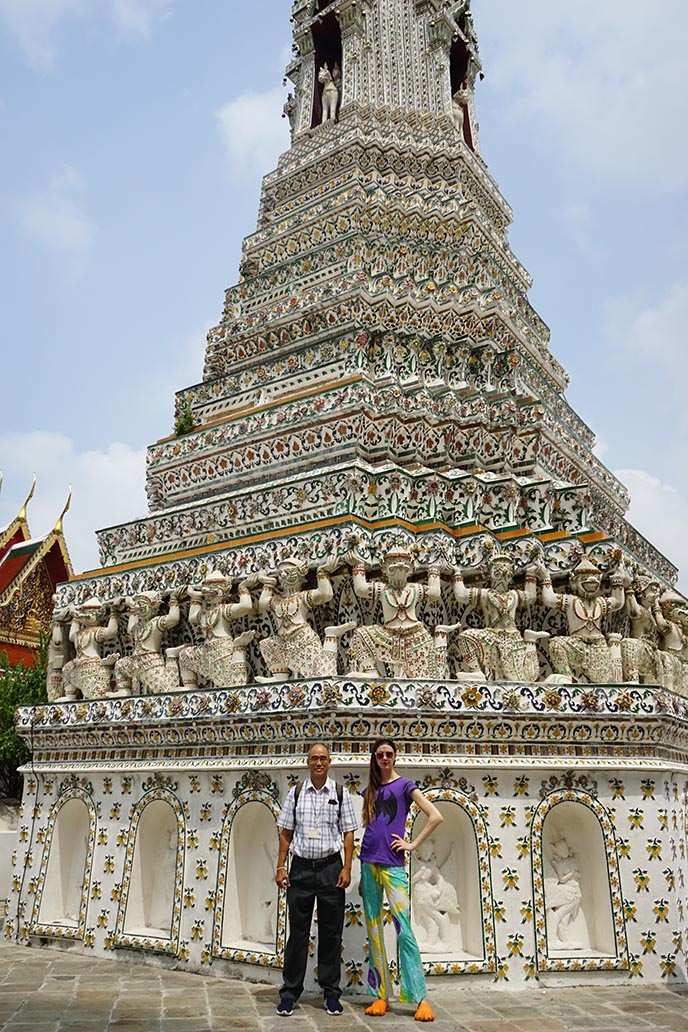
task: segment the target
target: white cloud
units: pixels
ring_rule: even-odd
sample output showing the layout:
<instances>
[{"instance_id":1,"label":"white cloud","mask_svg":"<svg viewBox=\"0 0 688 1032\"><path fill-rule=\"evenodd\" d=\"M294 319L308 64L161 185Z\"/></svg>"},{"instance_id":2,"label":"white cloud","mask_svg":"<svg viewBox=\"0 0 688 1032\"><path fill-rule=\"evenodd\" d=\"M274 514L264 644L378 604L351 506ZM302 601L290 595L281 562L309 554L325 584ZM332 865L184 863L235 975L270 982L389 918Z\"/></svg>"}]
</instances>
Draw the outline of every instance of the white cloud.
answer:
<instances>
[{"instance_id":1,"label":"white cloud","mask_svg":"<svg viewBox=\"0 0 688 1032\"><path fill-rule=\"evenodd\" d=\"M68 271L73 272L79 271L90 252L95 230L94 224L81 207L81 196L85 185L82 177L74 168L68 167L54 177L46 189L20 199L18 203L18 216L21 229L25 237L52 255L69 261Z\"/></svg>"},{"instance_id":2,"label":"white cloud","mask_svg":"<svg viewBox=\"0 0 688 1032\"><path fill-rule=\"evenodd\" d=\"M625 349L643 358L661 363L683 376L688 372L688 359L686 351L686 341L688 321L688 282L677 282L653 305L635 312L624 327L623 315L618 304L611 313L610 331L618 340L622 334Z\"/></svg>"},{"instance_id":3,"label":"white cloud","mask_svg":"<svg viewBox=\"0 0 688 1032\"><path fill-rule=\"evenodd\" d=\"M631 504L626 517L633 526L679 568L679 588L688 593L688 540L684 531L688 523L688 498L674 487L645 471L631 468L615 470L615 474L630 491Z\"/></svg>"},{"instance_id":4,"label":"white cloud","mask_svg":"<svg viewBox=\"0 0 688 1032\"><path fill-rule=\"evenodd\" d=\"M172 0L111 0L111 15L116 25L128 35L145 39L150 37L156 25L170 17L172 10Z\"/></svg>"},{"instance_id":5,"label":"white cloud","mask_svg":"<svg viewBox=\"0 0 688 1032\"><path fill-rule=\"evenodd\" d=\"M33 536L42 536L53 526L66 500L69 483L73 489L73 502L64 522L65 538L76 572L99 567L95 530L142 516L147 510L144 487L145 475L145 450L136 451L121 443L114 443L106 450L78 451L69 436L59 432L35 431L33 432L0 434L0 466L4 474L3 490L0 494L0 525L7 525L17 513L30 485L33 471L37 473L37 488L28 510L29 525Z\"/></svg>"},{"instance_id":6,"label":"white cloud","mask_svg":"<svg viewBox=\"0 0 688 1032\"><path fill-rule=\"evenodd\" d=\"M588 201L567 201L560 211L560 218L563 224L567 226L574 242L580 251L590 258L595 252L592 209Z\"/></svg>"},{"instance_id":7,"label":"white cloud","mask_svg":"<svg viewBox=\"0 0 688 1032\"><path fill-rule=\"evenodd\" d=\"M653 304L643 306L643 299L631 298L618 298L607 306L605 329L607 340L620 354L625 363L631 362L649 372L659 384L660 396L659 405L660 411L671 405L673 412L671 440L688 431L688 351L687 347L688 307L688 282L676 282Z\"/></svg>"},{"instance_id":8,"label":"white cloud","mask_svg":"<svg viewBox=\"0 0 688 1032\"><path fill-rule=\"evenodd\" d=\"M498 94L501 104L511 121L528 120L538 128L544 145L558 152L578 171L613 185L652 183L654 190L674 191L688 186L688 140L677 128L688 121L684 42L688 34L688 6L684 0L665 0L657 9L640 0L578 0L574 15L569 4L540 0L516 3L511 0L491 0L476 11L477 30L490 49L485 55L488 87Z\"/></svg>"},{"instance_id":9,"label":"white cloud","mask_svg":"<svg viewBox=\"0 0 688 1032\"><path fill-rule=\"evenodd\" d=\"M69 18L81 17L88 11L88 0L0 0L0 18L20 45L29 64L36 69L49 69L54 63L56 49L55 34L59 24Z\"/></svg>"},{"instance_id":10,"label":"white cloud","mask_svg":"<svg viewBox=\"0 0 688 1032\"><path fill-rule=\"evenodd\" d=\"M277 158L289 145L288 122L281 117L285 94L281 86L267 91L246 93L224 104L215 114L223 140L230 168L235 178L250 180L275 166Z\"/></svg>"},{"instance_id":11,"label":"white cloud","mask_svg":"<svg viewBox=\"0 0 688 1032\"><path fill-rule=\"evenodd\" d=\"M28 63L36 69L49 70L55 64L60 30L70 20L94 20L100 17L113 24L126 37L145 40L149 38L156 24L170 16L174 0L108 0L105 4L100 0L0 0L0 20L20 46Z\"/></svg>"}]
</instances>

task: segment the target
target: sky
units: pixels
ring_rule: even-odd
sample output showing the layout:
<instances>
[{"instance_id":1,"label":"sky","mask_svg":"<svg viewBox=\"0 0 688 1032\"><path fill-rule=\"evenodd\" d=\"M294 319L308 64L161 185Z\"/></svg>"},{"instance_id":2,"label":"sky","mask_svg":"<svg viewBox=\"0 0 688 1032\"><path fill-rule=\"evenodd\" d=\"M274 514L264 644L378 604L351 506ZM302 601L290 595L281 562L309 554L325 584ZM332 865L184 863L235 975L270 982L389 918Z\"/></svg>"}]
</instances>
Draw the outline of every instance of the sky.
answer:
<instances>
[{"instance_id":1,"label":"sky","mask_svg":"<svg viewBox=\"0 0 688 1032\"><path fill-rule=\"evenodd\" d=\"M288 144L281 80L290 49L290 0L261 0L260 9L231 0L0 0L0 308L4 386L0 427L0 527L14 518L36 471L39 483L28 513L31 531L43 535L55 523L72 483L75 496L64 527L76 570L98 566L95 530L145 515L144 448L172 431L174 392L201 380L206 332L220 320L224 289L237 281L242 238L255 228L260 182ZM683 0L577 0L474 0L473 9L486 75L476 94L483 157L515 214L509 243L535 280L530 299L552 331L551 349L572 377L566 397L598 437L597 453L631 491L630 521L682 569L681 586L688 590L688 366L684 328L688 323L688 70L688 4Z\"/></svg>"}]
</instances>

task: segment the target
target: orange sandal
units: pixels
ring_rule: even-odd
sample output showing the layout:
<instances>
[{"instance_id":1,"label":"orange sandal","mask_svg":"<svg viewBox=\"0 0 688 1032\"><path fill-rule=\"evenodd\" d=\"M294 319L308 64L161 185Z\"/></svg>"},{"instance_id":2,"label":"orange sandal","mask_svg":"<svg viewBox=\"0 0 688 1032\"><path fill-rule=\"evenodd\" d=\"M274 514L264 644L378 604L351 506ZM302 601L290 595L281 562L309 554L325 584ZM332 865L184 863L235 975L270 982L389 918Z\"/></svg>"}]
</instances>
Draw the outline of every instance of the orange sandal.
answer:
<instances>
[{"instance_id":1,"label":"orange sandal","mask_svg":"<svg viewBox=\"0 0 688 1032\"><path fill-rule=\"evenodd\" d=\"M423 1001L418 1004L417 1010L414 1016L415 1021L430 1022L435 1020L434 1014L429 1004Z\"/></svg>"},{"instance_id":2,"label":"orange sandal","mask_svg":"<svg viewBox=\"0 0 688 1032\"><path fill-rule=\"evenodd\" d=\"M378 998L365 1009L365 1014L371 1016L382 1016L389 1010L389 1006L386 1000Z\"/></svg>"}]
</instances>

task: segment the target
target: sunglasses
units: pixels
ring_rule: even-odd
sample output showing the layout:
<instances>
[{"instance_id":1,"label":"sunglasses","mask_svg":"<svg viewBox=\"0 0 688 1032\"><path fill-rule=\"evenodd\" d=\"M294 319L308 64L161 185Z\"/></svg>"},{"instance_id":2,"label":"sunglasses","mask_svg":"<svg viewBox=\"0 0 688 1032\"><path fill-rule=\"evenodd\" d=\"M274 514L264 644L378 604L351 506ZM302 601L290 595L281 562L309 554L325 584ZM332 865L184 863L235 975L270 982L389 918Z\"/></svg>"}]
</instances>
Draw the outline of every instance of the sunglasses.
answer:
<instances>
[{"instance_id":1,"label":"sunglasses","mask_svg":"<svg viewBox=\"0 0 688 1032\"><path fill-rule=\"evenodd\" d=\"M393 758L395 754L390 750L378 750L375 754L376 758L380 759L385 758Z\"/></svg>"}]
</instances>

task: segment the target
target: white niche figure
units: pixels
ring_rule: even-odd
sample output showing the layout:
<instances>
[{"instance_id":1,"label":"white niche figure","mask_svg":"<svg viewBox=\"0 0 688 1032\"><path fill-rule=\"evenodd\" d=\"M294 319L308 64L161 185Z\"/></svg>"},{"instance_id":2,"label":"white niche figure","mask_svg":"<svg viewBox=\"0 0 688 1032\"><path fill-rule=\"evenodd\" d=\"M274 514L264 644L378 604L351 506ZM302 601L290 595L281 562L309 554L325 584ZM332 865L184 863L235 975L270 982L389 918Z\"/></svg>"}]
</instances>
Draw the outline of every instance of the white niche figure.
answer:
<instances>
[{"instance_id":1,"label":"white niche figure","mask_svg":"<svg viewBox=\"0 0 688 1032\"><path fill-rule=\"evenodd\" d=\"M442 826L411 855L411 912L412 926L422 954L437 960L486 960L485 924L489 915L483 912L480 877L480 866L476 830L471 819L463 807L451 802L434 800L444 817ZM423 827L424 819L421 815L414 826L414 836Z\"/></svg>"},{"instance_id":2,"label":"white niche figure","mask_svg":"<svg viewBox=\"0 0 688 1032\"><path fill-rule=\"evenodd\" d=\"M163 800L154 800L144 807L138 823L129 889L127 895L124 928L125 934L170 939L172 931L179 838L177 817L171 805Z\"/></svg>"},{"instance_id":3,"label":"white niche figure","mask_svg":"<svg viewBox=\"0 0 688 1032\"><path fill-rule=\"evenodd\" d=\"M547 955L555 958L569 956L616 956L617 950L605 840L601 826L594 812L582 803L569 801L558 804L544 819L542 835L545 915L547 931Z\"/></svg>"},{"instance_id":4,"label":"white niche figure","mask_svg":"<svg viewBox=\"0 0 688 1032\"><path fill-rule=\"evenodd\" d=\"M412 898L418 943L421 950L427 953L451 953L463 952L463 940L460 921L460 907L455 886L458 882L458 874L454 843L441 866L438 861L432 840L427 840L418 847L416 870L412 879Z\"/></svg>"},{"instance_id":5,"label":"white niche figure","mask_svg":"<svg viewBox=\"0 0 688 1032\"><path fill-rule=\"evenodd\" d=\"M227 948L256 949L271 953L276 952L276 927L278 892L274 880L278 848L278 835L274 816L265 804L253 801L247 803L238 810L232 823L223 913L222 945Z\"/></svg>"},{"instance_id":6,"label":"white niche figure","mask_svg":"<svg viewBox=\"0 0 688 1032\"><path fill-rule=\"evenodd\" d=\"M581 906L582 900L581 873L578 861L565 837L545 847L545 853L555 874L545 879L545 895L547 918L548 939L551 948L569 951L589 950L591 945L584 913Z\"/></svg>"},{"instance_id":7,"label":"white niche figure","mask_svg":"<svg viewBox=\"0 0 688 1032\"><path fill-rule=\"evenodd\" d=\"M90 873L86 870L89 830L89 816L86 804L81 799L73 798L64 803L57 814L53 829L48 862L40 906L39 924L56 924L78 928L83 894Z\"/></svg>"}]
</instances>

